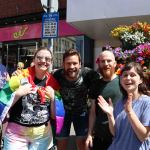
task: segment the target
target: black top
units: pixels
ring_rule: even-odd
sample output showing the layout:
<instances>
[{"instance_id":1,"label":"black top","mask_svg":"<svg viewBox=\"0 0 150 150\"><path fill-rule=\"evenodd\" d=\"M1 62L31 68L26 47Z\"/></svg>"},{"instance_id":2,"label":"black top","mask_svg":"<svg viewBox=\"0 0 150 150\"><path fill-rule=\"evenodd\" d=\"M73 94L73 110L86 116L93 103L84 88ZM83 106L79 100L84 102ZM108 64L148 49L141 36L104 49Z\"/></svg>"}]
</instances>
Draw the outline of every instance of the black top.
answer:
<instances>
[{"instance_id":1,"label":"black top","mask_svg":"<svg viewBox=\"0 0 150 150\"><path fill-rule=\"evenodd\" d=\"M36 126L44 124L50 120L50 100L47 99L45 103L41 103L40 97L38 93L39 92L34 92L36 93L31 93L26 95L26 96L21 97L14 105L10 110L10 117L9 121L11 122L15 122L24 126ZM46 78L42 80L35 78L34 82L36 86L41 87L45 87L46 83Z\"/></svg>"},{"instance_id":2,"label":"black top","mask_svg":"<svg viewBox=\"0 0 150 150\"><path fill-rule=\"evenodd\" d=\"M59 82L60 86L61 87L60 92L62 96L65 109L66 113L80 114L87 111L88 105L87 106L88 98L88 94L89 88L92 83L95 79L99 78L99 77L98 73L94 71L89 68L85 67L80 70L78 78L76 81L70 81L65 78L63 70L64 69L60 69L55 72L54 71L54 76L57 80Z\"/></svg>"}]
</instances>

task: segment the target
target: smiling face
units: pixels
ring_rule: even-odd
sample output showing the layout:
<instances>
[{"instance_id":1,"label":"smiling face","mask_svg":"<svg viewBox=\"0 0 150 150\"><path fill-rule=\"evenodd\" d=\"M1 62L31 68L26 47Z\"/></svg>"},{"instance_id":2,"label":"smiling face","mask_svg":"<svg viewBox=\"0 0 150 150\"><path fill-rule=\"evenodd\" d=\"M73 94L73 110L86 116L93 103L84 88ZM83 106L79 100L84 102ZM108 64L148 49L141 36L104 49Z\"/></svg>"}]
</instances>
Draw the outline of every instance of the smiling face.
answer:
<instances>
[{"instance_id":1,"label":"smiling face","mask_svg":"<svg viewBox=\"0 0 150 150\"><path fill-rule=\"evenodd\" d=\"M127 70L122 73L121 80L121 84L124 89L127 93L134 93L134 94L138 93L138 88L140 83L141 85L142 81L139 75L133 66L130 70Z\"/></svg>"},{"instance_id":2,"label":"smiling face","mask_svg":"<svg viewBox=\"0 0 150 150\"><path fill-rule=\"evenodd\" d=\"M71 55L73 56L68 56L64 59L63 64L63 65L65 76L68 80L76 80L78 76L80 68L81 68L81 63L80 63L78 55Z\"/></svg>"},{"instance_id":3,"label":"smiling face","mask_svg":"<svg viewBox=\"0 0 150 150\"><path fill-rule=\"evenodd\" d=\"M35 55L33 61L35 67L35 71L39 73L46 72L48 69L52 64L52 57L50 51L46 49L42 49L38 51Z\"/></svg>"}]
</instances>

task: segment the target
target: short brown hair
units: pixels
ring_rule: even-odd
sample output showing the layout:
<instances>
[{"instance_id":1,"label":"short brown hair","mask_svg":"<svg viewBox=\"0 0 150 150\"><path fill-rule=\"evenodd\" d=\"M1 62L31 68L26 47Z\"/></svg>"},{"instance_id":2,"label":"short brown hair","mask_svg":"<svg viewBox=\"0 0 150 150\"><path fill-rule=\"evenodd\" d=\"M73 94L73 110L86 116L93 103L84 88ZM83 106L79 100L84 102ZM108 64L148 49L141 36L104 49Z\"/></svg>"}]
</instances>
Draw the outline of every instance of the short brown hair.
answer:
<instances>
[{"instance_id":1,"label":"short brown hair","mask_svg":"<svg viewBox=\"0 0 150 150\"><path fill-rule=\"evenodd\" d=\"M79 60L79 62L81 62L81 58L80 54L77 50L73 49L70 49L66 51L65 52L63 55L63 62L64 62L66 58L70 56L77 55Z\"/></svg>"}]
</instances>

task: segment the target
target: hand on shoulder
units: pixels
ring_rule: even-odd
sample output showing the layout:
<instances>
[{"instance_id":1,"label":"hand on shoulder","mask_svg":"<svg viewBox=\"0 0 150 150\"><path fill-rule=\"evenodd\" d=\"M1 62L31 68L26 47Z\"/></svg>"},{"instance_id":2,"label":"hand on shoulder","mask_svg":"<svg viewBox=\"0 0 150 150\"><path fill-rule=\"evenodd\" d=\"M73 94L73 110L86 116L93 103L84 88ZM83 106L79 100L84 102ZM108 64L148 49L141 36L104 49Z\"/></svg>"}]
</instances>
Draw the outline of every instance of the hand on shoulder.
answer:
<instances>
[{"instance_id":1,"label":"hand on shoulder","mask_svg":"<svg viewBox=\"0 0 150 150\"><path fill-rule=\"evenodd\" d=\"M22 72L22 71L18 69L12 73L12 76L19 76Z\"/></svg>"}]
</instances>

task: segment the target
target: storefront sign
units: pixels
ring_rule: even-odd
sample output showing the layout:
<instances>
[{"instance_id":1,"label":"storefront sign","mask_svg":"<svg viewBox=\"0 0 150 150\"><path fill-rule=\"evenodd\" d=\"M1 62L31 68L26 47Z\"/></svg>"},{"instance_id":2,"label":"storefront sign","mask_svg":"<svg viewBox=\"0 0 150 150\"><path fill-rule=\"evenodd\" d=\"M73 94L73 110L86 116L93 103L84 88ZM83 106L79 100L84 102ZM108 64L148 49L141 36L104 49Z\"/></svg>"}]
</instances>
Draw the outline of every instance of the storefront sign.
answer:
<instances>
[{"instance_id":1,"label":"storefront sign","mask_svg":"<svg viewBox=\"0 0 150 150\"><path fill-rule=\"evenodd\" d=\"M26 26L21 26L19 30L13 33L13 35L14 39L18 39L22 38L25 34L28 28L28 25L24 25Z\"/></svg>"},{"instance_id":2,"label":"storefront sign","mask_svg":"<svg viewBox=\"0 0 150 150\"><path fill-rule=\"evenodd\" d=\"M54 38L58 37L58 30L59 18L59 14L58 12L55 12L51 13L44 13L42 17L42 38Z\"/></svg>"},{"instance_id":3,"label":"storefront sign","mask_svg":"<svg viewBox=\"0 0 150 150\"><path fill-rule=\"evenodd\" d=\"M4 28L0 28L0 42L7 41L21 40L28 39L33 39L40 38L41 30L41 23L37 23L33 24L29 24L17 26L8 27Z\"/></svg>"},{"instance_id":4,"label":"storefront sign","mask_svg":"<svg viewBox=\"0 0 150 150\"><path fill-rule=\"evenodd\" d=\"M42 30L42 23L35 23L31 24L27 24L18 26L14 26L10 27L0 28L0 42L13 41L18 40L35 39L39 39L41 38ZM84 34L73 27L64 20L60 20L59 23L59 37L72 36L82 35Z\"/></svg>"}]
</instances>

